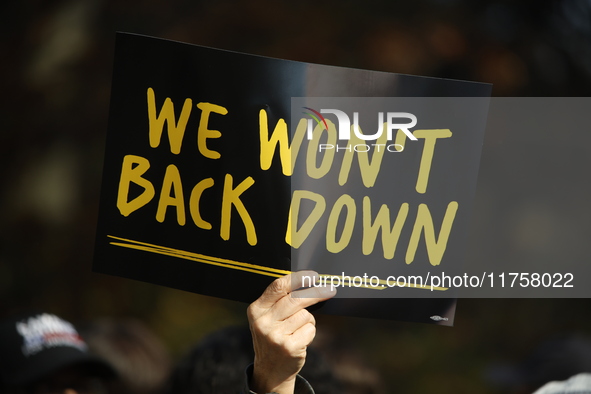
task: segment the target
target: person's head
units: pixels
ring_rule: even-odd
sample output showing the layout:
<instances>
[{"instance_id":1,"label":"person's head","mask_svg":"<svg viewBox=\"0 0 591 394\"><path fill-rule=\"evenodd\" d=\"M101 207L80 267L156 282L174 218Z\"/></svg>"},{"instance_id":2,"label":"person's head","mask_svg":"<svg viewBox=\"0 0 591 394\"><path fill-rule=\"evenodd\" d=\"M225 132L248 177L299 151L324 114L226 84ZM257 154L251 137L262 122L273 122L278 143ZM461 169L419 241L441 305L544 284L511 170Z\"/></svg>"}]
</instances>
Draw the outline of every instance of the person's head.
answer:
<instances>
[{"instance_id":1,"label":"person's head","mask_svg":"<svg viewBox=\"0 0 591 394\"><path fill-rule=\"evenodd\" d=\"M248 327L234 326L215 331L190 349L177 365L172 374L167 394L187 394L191 393L206 394L220 392L240 392L244 383L245 369L254 359L254 351L252 345L252 339Z\"/></svg>"},{"instance_id":2,"label":"person's head","mask_svg":"<svg viewBox=\"0 0 591 394\"><path fill-rule=\"evenodd\" d=\"M46 313L40 313L14 317L0 322L0 386L3 393L29 393L101 394L104 380L116 377L113 369L104 361L88 353L86 344L80 337L72 324L54 315Z\"/></svg>"}]
</instances>

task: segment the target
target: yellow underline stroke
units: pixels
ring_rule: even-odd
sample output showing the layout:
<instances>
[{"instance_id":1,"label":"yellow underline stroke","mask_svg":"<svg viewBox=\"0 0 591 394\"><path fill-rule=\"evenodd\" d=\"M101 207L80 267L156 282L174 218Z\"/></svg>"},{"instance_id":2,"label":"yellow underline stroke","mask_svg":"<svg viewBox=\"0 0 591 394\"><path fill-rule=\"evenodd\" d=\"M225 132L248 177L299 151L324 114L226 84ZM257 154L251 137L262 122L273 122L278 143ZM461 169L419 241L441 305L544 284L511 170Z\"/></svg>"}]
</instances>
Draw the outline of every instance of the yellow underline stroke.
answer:
<instances>
[{"instance_id":1,"label":"yellow underline stroke","mask_svg":"<svg viewBox=\"0 0 591 394\"><path fill-rule=\"evenodd\" d=\"M111 245L133 249L185 259L222 267L234 269L272 277L280 277L292 273L292 271L284 270L226 259L219 258L157 245L147 243L109 235L107 237L125 242L110 242ZM388 287L387 281L380 279L379 286L364 285L356 286L350 282L348 287L362 288L376 290L383 290ZM403 287L426 289L431 289L431 286L411 285L410 284ZM320 274L320 277L340 277L339 275ZM446 291L448 288L433 287L433 290Z\"/></svg>"},{"instance_id":2,"label":"yellow underline stroke","mask_svg":"<svg viewBox=\"0 0 591 394\"><path fill-rule=\"evenodd\" d=\"M149 251L157 253L160 251L164 251L168 253L168 255L178 255L182 258L189 258L192 260L199 259L208 260L199 262L211 263L215 262L228 265L237 266L278 274L273 276L278 277L289 274L292 272L254 264L241 262L204 255L166 247L127 239L108 235L108 237L133 244L141 245L146 247L145 251ZM118 244L117 246L131 247L129 245L123 244ZM111 244L115 244L112 241Z\"/></svg>"},{"instance_id":3,"label":"yellow underline stroke","mask_svg":"<svg viewBox=\"0 0 591 394\"><path fill-rule=\"evenodd\" d=\"M229 264L219 263L196 257L190 256L184 256L180 254L160 249L152 248L144 246L138 245L119 243L115 242L111 242L112 245L124 247L139 250L160 254L169 256L174 257L179 257L185 259L222 267L245 271L268 276L275 277L280 277L284 275L253 269L245 267L237 266Z\"/></svg>"},{"instance_id":4,"label":"yellow underline stroke","mask_svg":"<svg viewBox=\"0 0 591 394\"><path fill-rule=\"evenodd\" d=\"M239 262L231 260L218 258L190 252L164 247L143 242L126 239L108 235L109 238L125 241L130 243L114 242L110 242L112 245L150 252L169 256L176 257L222 267L236 269L273 277L280 277L292 273L291 271L281 270L253 264ZM363 285L354 287L378 290L383 290L383 288L379 288Z\"/></svg>"}]
</instances>

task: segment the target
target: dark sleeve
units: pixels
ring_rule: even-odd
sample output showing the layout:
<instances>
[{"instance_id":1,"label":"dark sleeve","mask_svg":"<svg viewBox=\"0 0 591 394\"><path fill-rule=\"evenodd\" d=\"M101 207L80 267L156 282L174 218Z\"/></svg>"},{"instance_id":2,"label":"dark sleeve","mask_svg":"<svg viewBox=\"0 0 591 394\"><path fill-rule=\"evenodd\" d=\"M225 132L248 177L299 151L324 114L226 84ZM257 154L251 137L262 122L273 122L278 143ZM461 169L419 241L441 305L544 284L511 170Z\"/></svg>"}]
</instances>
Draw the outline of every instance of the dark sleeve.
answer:
<instances>
[{"instance_id":1,"label":"dark sleeve","mask_svg":"<svg viewBox=\"0 0 591 394\"><path fill-rule=\"evenodd\" d=\"M308 381L298 374L296 378L295 388L294 393L297 394L314 394L314 391L312 387L308 382ZM251 390L250 389L250 382L252 377L253 369L253 363L246 368L245 374L245 383L243 388L240 394L258 394ZM266 394L264 393L257 393L260 394Z\"/></svg>"}]
</instances>

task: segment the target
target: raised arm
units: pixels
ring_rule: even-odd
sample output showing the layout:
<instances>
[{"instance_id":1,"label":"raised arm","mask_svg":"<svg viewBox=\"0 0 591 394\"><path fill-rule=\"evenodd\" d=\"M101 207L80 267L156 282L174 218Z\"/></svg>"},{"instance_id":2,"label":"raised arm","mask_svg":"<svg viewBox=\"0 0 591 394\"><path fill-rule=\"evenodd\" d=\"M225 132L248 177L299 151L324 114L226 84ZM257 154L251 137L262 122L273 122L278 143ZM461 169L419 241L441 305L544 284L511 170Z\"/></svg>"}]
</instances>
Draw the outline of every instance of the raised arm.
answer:
<instances>
[{"instance_id":1,"label":"raised arm","mask_svg":"<svg viewBox=\"0 0 591 394\"><path fill-rule=\"evenodd\" d=\"M310 271L301 271L277 279L269 285L262 295L250 305L247 312L254 345L255 357L251 386L251 390L261 394L268 393L290 394L294 392L295 384L297 375L305 363L307 346L313 341L316 332L314 316L304 308L333 297L337 293L329 287L312 287L300 290L303 276L318 277L317 273Z\"/></svg>"}]
</instances>

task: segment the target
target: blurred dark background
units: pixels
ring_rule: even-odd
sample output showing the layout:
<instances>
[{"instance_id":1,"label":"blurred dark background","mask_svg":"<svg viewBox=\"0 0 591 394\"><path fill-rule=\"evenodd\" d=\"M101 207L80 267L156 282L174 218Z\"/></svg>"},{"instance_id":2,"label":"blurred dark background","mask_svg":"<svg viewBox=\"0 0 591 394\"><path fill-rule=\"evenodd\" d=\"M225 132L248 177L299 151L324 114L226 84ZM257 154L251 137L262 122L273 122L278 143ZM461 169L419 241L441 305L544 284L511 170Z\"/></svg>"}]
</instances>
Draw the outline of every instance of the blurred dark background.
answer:
<instances>
[{"instance_id":1,"label":"blurred dark background","mask_svg":"<svg viewBox=\"0 0 591 394\"><path fill-rule=\"evenodd\" d=\"M79 323L100 316L139 318L159 335L175 356L214 329L245 321L245 305L90 272L108 111L115 31L132 32L225 49L308 62L491 83L494 96L589 96L591 92L591 0L544 1L394 0L338 1L189 1L25 0L3 2L0 6L1 99L0 166L0 316L29 308L48 310ZM519 362L542 340L566 332L591 333L590 300L459 300L454 328L385 321L319 316L319 343L350 348L383 378L388 392L494 393L507 391L490 380L493 365ZM555 145L560 135L540 135L534 145L507 145L505 136L487 133L475 207L469 259L555 259L574 259L590 264L589 242L591 217L589 172L591 145L587 124L569 133L577 138Z\"/></svg>"}]
</instances>

